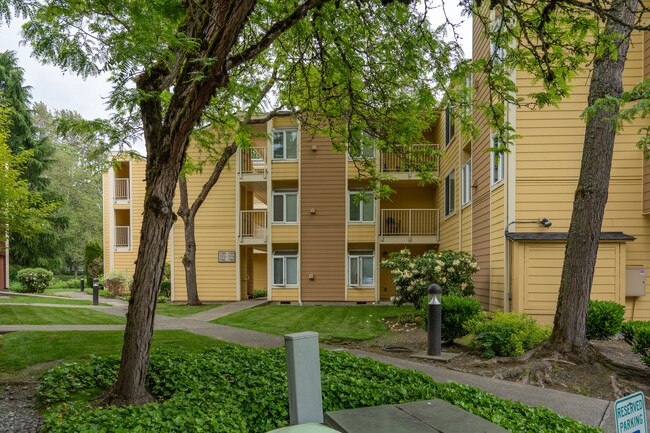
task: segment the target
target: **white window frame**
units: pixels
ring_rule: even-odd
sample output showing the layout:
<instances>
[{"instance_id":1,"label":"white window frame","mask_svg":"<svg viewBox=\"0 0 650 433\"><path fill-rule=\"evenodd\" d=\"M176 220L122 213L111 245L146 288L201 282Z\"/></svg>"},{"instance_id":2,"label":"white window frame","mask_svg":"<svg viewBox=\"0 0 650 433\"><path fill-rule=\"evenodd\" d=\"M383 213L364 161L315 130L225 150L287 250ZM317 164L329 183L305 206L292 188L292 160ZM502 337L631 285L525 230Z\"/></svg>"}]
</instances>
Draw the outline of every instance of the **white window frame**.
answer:
<instances>
[{"instance_id":1,"label":"white window frame","mask_svg":"<svg viewBox=\"0 0 650 433\"><path fill-rule=\"evenodd\" d=\"M277 250L273 252L272 261L272 287L299 287L299 265L298 250ZM287 259L296 259L296 283L287 283ZM276 259L282 261L282 283L276 283L275 267L275 263Z\"/></svg>"},{"instance_id":2,"label":"white window frame","mask_svg":"<svg viewBox=\"0 0 650 433\"><path fill-rule=\"evenodd\" d=\"M271 138L271 146L272 160L277 161L297 161L299 157L300 147L300 142L299 131L297 127L279 127L272 129ZM296 132L296 156L294 159L293 157L289 158L287 156L286 133L291 131ZM274 145L275 141L275 134L281 132L283 135L283 143L282 147L283 153L283 158L276 157Z\"/></svg>"},{"instance_id":3,"label":"white window frame","mask_svg":"<svg viewBox=\"0 0 650 433\"><path fill-rule=\"evenodd\" d=\"M444 190L445 194L444 203L444 210L445 218L455 215L455 202L456 184L455 167L445 176L444 185ZM453 189L449 185L451 177L453 177Z\"/></svg>"},{"instance_id":4,"label":"white window frame","mask_svg":"<svg viewBox=\"0 0 650 433\"><path fill-rule=\"evenodd\" d=\"M349 287L375 287L375 259L374 250L348 250L348 283ZM368 259L369 257L372 261L372 284L363 284L363 259ZM353 270L352 261L357 261L357 282L356 284L352 282L352 268Z\"/></svg>"},{"instance_id":5,"label":"white window frame","mask_svg":"<svg viewBox=\"0 0 650 433\"><path fill-rule=\"evenodd\" d=\"M355 159L375 159L375 147L373 143L373 139L370 134L365 131L361 133L360 146L360 155L353 155L352 150L348 143L348 159L354 160Z\"/></svg>"},{"instance_id":6,"label":"white window frame","mask_svg":"<svg viewBox=\"0 0 650 433\"><path fill-rule=\"evenodd\" d=\"M493 186L503 181L505 173L505 156L504 152L498 152L490 151L490 166L491 168L490 173L491 185ZM496 147L495 138L496 132L491 135L491 147ZM498 153L498 161L496 161L496 156Z\"/></svg>"},{"instance_id":7,"label":"white window frame","mask_svg":"<svg viewBox=\"0 0 650 433\"><path fill-rule=\"evenodd\" d=\"M462 165L461 170L461 180L462 184L461 195L461 205L463 206L471 202L471 196L472 188L471 190L472 176L472 162L471 158Z\"/></svg>"},{"instance_id":8,"label":"white window frame","mask_svg":"<svg viewBox=\"0 0 650 433\"><path fill-rule=\"evenodd\" d=\"M453 113L454 113L454 106L447 106L445 109L445 147L446 149L454 139L456 134L455 121Z\"/></svg>"},{"instance_id":9,"label":"white window frame","mask_svg":"<svg viewBox=\"0 0 650 433\"><path fill-rule=\"evenodd\" d=\"M504 63L506 52L505 47L498 45L494 43L493 38L491 38L490 47L491 47L490 52L492 57L492 61L494 65L500 65ZM500 15L496 17L496 18L491 28L492 33L496 32L499 27L501 26L502 22L502 16Z\"/></svg>"},{"instance_id":10,"label":"white window frame","mask_svg":"<svg viewBox=\"0 0 650 433\"><path fill-rule=\"evenodd\" d=\"M361 194L366 195L371 195L372 193L361 191L363 190L348 190L348 223L361 223L370 224L375 222L375 208L376 204L374 198L371 202L372 205L371 220L364 220L364 201L359 201L357 205L359 206L359 220L352 220L351 217L352 200L352 196Z\"/></svg>"},{"instance_id":11,"label":"white window frame","mask_svg":"<svg viewBox=\"0 0 650 433\"><path fill-rule=\"evenodd\" d=\"M272 214L271 219L273 224L297 224L299 217L299 206L298 189L277 189L272 191ZM292 195L296 197L296 221L287 221L287 196ZM275 221L275 196L282 196L283 198L282 220Z\"/></svg>"}]
</instances>

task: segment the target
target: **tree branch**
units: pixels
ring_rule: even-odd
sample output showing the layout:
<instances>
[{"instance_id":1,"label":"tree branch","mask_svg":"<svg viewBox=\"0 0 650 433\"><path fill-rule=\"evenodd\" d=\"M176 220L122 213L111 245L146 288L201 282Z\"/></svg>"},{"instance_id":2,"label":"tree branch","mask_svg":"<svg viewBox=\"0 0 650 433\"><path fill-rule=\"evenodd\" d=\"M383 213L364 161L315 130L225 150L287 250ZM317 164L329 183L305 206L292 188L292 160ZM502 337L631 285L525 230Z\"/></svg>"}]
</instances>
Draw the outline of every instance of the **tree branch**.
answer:
<instances>
[{"instance_id":1,"label":"tree branch","mask_svg":"<svg viewBox=\"0 0 650 433\"><path fill-rule=\"evenodd\" d=\"M265 50L282 34L306 16L311 10L324 4L331 0L307 0L304 4L300 5L291 15L273 24L264 36L255 44L245 49L241 52L228 58L225 67L227 72L246 62L256 57Z\"/></svg>"}]
</instances>

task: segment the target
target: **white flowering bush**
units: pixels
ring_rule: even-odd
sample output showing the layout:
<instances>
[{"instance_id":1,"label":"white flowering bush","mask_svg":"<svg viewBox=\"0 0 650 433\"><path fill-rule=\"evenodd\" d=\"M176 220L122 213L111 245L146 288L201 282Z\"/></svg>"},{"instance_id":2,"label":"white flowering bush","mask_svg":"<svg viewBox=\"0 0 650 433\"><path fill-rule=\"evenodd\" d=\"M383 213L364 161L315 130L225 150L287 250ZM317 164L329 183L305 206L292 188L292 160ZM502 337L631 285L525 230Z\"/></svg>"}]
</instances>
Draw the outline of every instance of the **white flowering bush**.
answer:
<instances>
[{"instance_id":1,"label":"white flowering bush","mask_svg":"<svg viewBox=\"0 0 650 433\"><path fill-rule=\"evenodd\" d=\"M387 259L382 260L381 264L382 268L391 270L393 282L396 287L396 295L390 299L394 304L399 305L406 303L411 303L418 309L421 305L421 300L427 296L427 287L434 283L440 285L443 295L472 296L474 292L472 275L480 269L474 257L467 252L446 250L440 251L431 250L426 252L421 256L411 256L410 249L403 249L398 252L391 253Z\"/></svg>"},{"instance_id":2,"label":"white flowering bush","mask_svg":"<svg viewBox=\"0 0 650 433\"><path fill-rule=\"evenodd\" d=\"M18 280L27 293L43 293L46 288L48 288L53 277L53 273L52 272L42 268L26 268L18 271L17 276Z\"/></svg>"}]
</instances>

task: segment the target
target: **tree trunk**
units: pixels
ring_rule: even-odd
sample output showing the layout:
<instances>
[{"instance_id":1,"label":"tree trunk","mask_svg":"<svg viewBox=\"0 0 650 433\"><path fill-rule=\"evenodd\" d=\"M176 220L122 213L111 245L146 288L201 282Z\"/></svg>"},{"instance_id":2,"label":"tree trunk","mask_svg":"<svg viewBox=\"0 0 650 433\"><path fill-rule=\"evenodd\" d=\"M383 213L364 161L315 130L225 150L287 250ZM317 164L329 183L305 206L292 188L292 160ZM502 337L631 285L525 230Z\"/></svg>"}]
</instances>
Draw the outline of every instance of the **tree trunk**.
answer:
<instances>
[{"instance_id":1,"label":"tree trunk","mask_svg":"<svg viewBox=\"0 0 650 433\"><path fill-rule=\"evenodd\" d=\"M179 179L180 203L178 214L182 219L184 224L185 246L185 252L183 256L182 262L185 270L185 274L188 305L196 306L203 305L200 300L198 294L196 271L196 247L194 227L194 213L190 212L188 201L187 183L183 179Z\"/></svg>"},{"instance_id":2,"label":"tree trunk","mask_svg":"<svg viewBox=\"0 0 650 433\"><path fill-rule=\"evenodd\" d=\"M134 80L139 91L150 96L141 99L140 104L147 154L146 177L146 189L141 234L126 325L120 368L117 381L105 402L119 406L145 404L154 400L145 387L145 382L153 333L154 317L158 292L163 275L169 236L175 217L172 207L174 195L190 134L217 88L224 86L228 80L226 67L227 57L236 41L250 12L255 4L254 0L231 2L224 0L214 0L206 4L205 8L188 9L188 18L184 30L188 36L204 41L200 52L193 52L185 55L182 69L177 76L162 62L153 65ZM164 113L159 94L166 88L170 76L174 84L173 94ZM202 59L219 59L206 65ZM203 74L206 78L202 80L193 79L198 74Z\"/></svg>"},{"instance_id":3,"label":"tree trunk","mask_svg":"<svg viewBox=\"0 0 650 433\"><path fill-rule=\"evenodd\" d=\"M609 110L599 109L587 122L583 148L582 164L575 196L571 221L568 235L553 331L547 343L547 348L571 358L581 359L590 358L591 349L586 336L586 318L597 254L602 222L607 198L617 124L610 119L619 112L618 106ZM613 53L607 48L602 55L595 59L587 106L592 106L598 99L608 96L619 98L623 91L622 76L629 44L630 27L634 22L639 0L613 0L610 9L617 20L609 18L606 23L605 34L611 35L617 46Z\"/></svg>"}]
</instances>

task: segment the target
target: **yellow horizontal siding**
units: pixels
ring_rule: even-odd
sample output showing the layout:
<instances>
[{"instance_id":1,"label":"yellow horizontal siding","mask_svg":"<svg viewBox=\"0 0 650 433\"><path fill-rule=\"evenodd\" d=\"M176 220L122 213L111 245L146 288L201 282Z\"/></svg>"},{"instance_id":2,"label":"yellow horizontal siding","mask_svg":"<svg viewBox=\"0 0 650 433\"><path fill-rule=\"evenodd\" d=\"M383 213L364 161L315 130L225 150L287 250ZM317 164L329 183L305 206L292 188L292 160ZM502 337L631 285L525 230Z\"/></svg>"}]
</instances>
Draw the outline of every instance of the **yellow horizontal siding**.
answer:
<instances>
[{"instance_id":1,"label":"yellow horizontal siding","mask_svg":"<svg viewBox=\"0 0 650 433\"><path fill-rule=\"evenodd\" d=\"M233 156L229 167L225 168L218 181L197 213L195 224L197 285L201 301L233 301L237 299L236 263L218 263L218 251L238 251L235 231L236 215L236 179L235 172L236 162ZM187 300L184 268L182 264L182 258L185 248L183 221L179 219L174 226L174 301L182 302ZM190 203L195 199L211 173L207 168L203 173L190 176L188 182L188 195ZM193 158L199 160L202 156L192 146L189 151ZM174 208L178 208L178 195L177 191Z\"/></svg>"},{"instance_id":2,"label":"yellow horizontal siding","mask_svg":"<svg viewBox=\"0 0 650 433\"><path fill-rule=\"evenodd\" d=\"M272 239L274 243L298 243L299 239L299 224L272 224Z\"/></svg>"},{"instance_id":3,"label":"yellow horizontal siding","mask_svg":"<svg viewBox=\"0 0 650 433\"><path fill-rule=\"evenodd\" d=\"M299 171L299 164L297 160L295 161L275 161L271 163L271 172L272 180L276 181L277 180L281 181L284 180L297 180L299 177L298 173Z\"/></svg>"},{"instance_id":4,"label":"yellow horizontal siding","mask_svg":"<svg viewBox=\"0 0 650 433\"><path fill-rule=\"evenodd\" d=\"M347 301L356 302L373 302L375 299L375 288L362 289L358 288L347 288Z\"/></svg>"},{"instance_id":5,"label":"yellow horizontal siding","mask_svg":"<svg viewBox=\"0 0 650 433\"><path fill-rule=\"evenodd\" d=\"M375 224L356 224L348 223L348 236L347 238L348 242L360 243L365 242L375 242L376 235L375 234Z\"/></svg>"},{"instance_id":6,"label":"yellow horizontal siding","mask_svg":"<svg viewBox=\"0 0 650 433\"><path fill-rule=\"evenodd\" d=\"M272 290L271 301L280 302L295 302L299 301L299 288L283 288L273 287Z\"/></svg>"}]
</instances>

